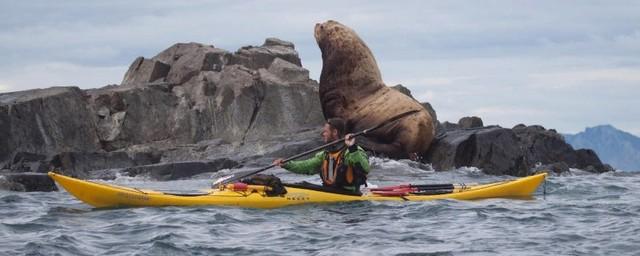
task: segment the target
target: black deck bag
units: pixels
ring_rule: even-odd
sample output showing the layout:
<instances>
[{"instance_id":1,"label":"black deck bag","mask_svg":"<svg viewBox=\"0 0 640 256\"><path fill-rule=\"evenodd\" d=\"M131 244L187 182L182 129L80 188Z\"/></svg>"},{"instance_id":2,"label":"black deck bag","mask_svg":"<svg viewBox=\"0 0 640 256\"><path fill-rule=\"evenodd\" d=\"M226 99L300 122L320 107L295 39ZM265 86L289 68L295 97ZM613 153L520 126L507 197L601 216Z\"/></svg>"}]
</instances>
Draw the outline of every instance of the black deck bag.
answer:
<instances>
[{"instance_id":1,"label":"black deck bag","mask_svg":"<svg viewBox=\"0 0 640 256\"><path fill-rule=\"evenodd\" d=\"M250 177L241 180L241 182L251 185L262 185L267 186L271 188L270 190L268 189L264 191L268 196L281 196L287 193L285 186L283 184L279 178L273 175L257 174Z\"/></svg>"}]
</instances>

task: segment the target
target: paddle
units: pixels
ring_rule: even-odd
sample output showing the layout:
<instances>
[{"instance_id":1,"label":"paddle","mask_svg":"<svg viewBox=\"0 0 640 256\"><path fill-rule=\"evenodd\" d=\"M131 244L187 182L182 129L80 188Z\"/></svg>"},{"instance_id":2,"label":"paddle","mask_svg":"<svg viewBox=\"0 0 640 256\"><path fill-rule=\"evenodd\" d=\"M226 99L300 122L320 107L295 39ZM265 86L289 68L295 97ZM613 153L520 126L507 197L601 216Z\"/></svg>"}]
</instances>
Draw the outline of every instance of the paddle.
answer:
<instances>
[{"instance_id":1,"label":"paddle","mask_svg":"<svg viewBox=\"0 0 640 256\"><path fill-rule=\"evenodd\" d=\"M276 166L274 163L269 166L255 170L235 173L218 179L212 184L212 187L217 187L221 185L231 183L267 170ZM356 133L352 134L352 137L356 137L361 135L365 135L379 128L396 121L407 116L414 114L421 110L413 110L395 116L375 126ZM342 142L344 142L344 138L342 138L323 145L301 153L295 155L283 160L282 162L283 164L287 162L298 158L318 151Z\"/></svg>"}]
</instances>

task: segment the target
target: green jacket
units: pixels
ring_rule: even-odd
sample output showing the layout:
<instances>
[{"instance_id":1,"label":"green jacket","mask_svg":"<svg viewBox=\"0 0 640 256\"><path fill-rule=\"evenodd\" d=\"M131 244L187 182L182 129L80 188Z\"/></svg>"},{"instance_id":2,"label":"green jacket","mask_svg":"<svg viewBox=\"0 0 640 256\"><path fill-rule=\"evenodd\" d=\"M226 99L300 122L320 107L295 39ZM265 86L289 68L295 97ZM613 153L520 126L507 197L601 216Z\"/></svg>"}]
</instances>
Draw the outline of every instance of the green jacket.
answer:
<instances>
[{"instance_id":1,"label":"green jacket","mask_svg":"<svg viewBox=\"0 0 640 256\"><path fill-rule=\"evenodd\" d=\"M284 164L282 167L287 170L295 173L302 174L312 175L313 174L318 174L320 171L322 163L327 153L325 150L316 154L311 158L304 160L294 161L290 161ZM358 165L365 173L369 173L370 167L367 154L361 147L357 146L355 151L353 148L349 148L344 154L344 160L347 165L354 166ZM353 190L355 187L345 187L345 189Z\"/></svg>"}]
</instances>

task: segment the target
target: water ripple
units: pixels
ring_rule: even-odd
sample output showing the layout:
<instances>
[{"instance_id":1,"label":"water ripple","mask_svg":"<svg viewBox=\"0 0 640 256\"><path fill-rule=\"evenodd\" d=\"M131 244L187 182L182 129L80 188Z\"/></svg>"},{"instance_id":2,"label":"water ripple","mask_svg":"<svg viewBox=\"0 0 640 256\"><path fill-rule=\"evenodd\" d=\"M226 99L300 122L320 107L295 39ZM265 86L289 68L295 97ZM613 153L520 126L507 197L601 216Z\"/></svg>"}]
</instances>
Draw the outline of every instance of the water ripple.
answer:
<instances>
[{"instance_id":1,"label":"water ripple","mask_svg":"<svg viewBox=\"0 0 640 256\"><path fill-rule=\"evenodd\" d=\"M21 202L23 199L24 198L17 194L11 194L9 195L5 195L1 197L0 198L0 202L5 203L12 203Z\"/></svg>"},{"instance_id":2,"label":"water ripple","mask_svg":"<svg viewBox=\"0 0 640 256\"><path fill-rule=\"evenodd\" d=\"M247 209L224 207L174 207L95 210L77 201L64 192L48 193L21 193L0 191L0 239L3 249L0 254L15 255L272 255L531 255L634 255L640 248L640 173L616 173L593 175L572 171L573 175L550 176L546 186L547 194L530 200L496 199L472 201L443 200L424 202L361 202L298 206L271 210ZM378 172L372 182L383 184L391 182L412 182L418 178L425 183L456 182L487 182L510 178L485 175L471 167L450 172L433 172L422 166L413 166L409 163L379 160L378 167L393 169L405 169L402 175L390 176L383 171ZM201 180L156 183L144 180L127 179L122 181L140 187L154 187L177 191L186 184L207 184Z\"/></svg>"}]
</instances>

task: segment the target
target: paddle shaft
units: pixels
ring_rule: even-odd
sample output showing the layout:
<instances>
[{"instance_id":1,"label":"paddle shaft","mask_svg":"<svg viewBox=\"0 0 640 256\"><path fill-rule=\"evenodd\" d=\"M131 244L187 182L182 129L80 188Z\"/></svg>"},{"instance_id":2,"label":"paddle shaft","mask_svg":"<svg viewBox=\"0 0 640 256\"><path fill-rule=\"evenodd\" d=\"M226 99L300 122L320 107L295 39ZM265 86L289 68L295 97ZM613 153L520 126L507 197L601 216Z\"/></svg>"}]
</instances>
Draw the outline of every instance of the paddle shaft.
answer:
<instances>
[{"instance_id":1,"label":"paddle shaft","mask_svg":"<svg viewBox=\"0 0 640 256\"><path fill-rule=\"evenodd\" d=\"M351 139L362 135L365 135L375 130L388 124L410 115L415 114L421 110L412 110L393 117L375 126L356 133L352 134ZM251 176L277 166L276 164L272 164L266 167L233 177L233 175L222 178L215 182L213 186L232 182L237 181L243 178ZM318 151L337 144L344 142L344 138L341 138L323 145L287 158L282 161L282 165L287 162L301 157Z\"/></svg>"}]
</instances>

